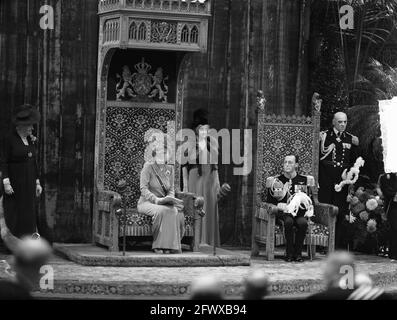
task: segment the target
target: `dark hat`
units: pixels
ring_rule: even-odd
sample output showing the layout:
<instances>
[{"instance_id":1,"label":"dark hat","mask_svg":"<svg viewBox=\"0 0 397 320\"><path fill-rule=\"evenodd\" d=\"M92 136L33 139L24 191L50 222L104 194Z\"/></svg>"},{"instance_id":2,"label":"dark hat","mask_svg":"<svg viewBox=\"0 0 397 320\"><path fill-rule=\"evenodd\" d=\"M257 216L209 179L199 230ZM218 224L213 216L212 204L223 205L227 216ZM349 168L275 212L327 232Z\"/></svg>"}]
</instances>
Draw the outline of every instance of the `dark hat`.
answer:
<instances>
[{"instance_id":1,"label":"dark hat","mask_svg":"<svg viewBox=\"0 0 397 320\"><path fill-rule=\"evenodd\" d=\"M24 104L16 108L12 119L14 124L17 125L26 125L37 124L40 120L40 114L38 110L34 107L33 106L28 104Z\"/></svg>"},{"instance_id":2,"label":"dark hat","mask_svg":"<svg viewBox=\"0 0 397 320\"><path fill-rule=\"evenodd\" d=\"M193 120L192 127L195 128L200 125L205 125L209 124L208 117L209 112L205 109L200 108L200 109L195 110L193 114Z\"/></svg>"}]
</instances>

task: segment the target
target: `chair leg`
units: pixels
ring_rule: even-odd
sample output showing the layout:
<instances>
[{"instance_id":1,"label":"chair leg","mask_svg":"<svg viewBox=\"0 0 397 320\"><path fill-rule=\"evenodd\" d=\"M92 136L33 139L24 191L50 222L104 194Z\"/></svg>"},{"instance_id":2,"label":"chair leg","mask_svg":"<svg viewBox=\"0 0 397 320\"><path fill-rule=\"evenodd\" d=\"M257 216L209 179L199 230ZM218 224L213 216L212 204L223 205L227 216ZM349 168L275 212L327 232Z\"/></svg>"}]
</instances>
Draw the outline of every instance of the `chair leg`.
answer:
<instances>
[{"instance_id":1,"label":"chair leg","mask_svg":"<svg viewBox=\"0 0 397 320\"><path fill-rule=\"evenodd\" d=\"M108 248L109 251L112 252L117 252L121 251L119 249L118 237L117 239L117 242L113 241L112 242L112 243Z\"/></svg>"},{"instance_id":2,"label":"chair leg","mask_svg":"<svg viewBox=\"0 0 397 320\"><path fill-rule=\"evenodd\" d=\"M255 240L252 241L251 256L258 256L259 254L259 246Z\"/></svg>"},{"instance_id":3,"label":"chair leg","mask_svg":"<svg viewBox=\"0 0 397 320\"><path fill-rule=\"evenodd\" d=\"M200 236L200 232L201 218L197 219L196 219L194 223L194 234L192 242L193 246L193 252L198 252L199 250Z\"/></svg>"},{"instance_id":4,"label":"chair leg","mask_svg":"<svg viewBox=\"0 0 397 320\"><path fill-rule=\"evenodd\" d=\"M194 235L191 239L190 244L190 248L192 252L197 252L198 250L197 242L196 241Z\"/></svg>"},{"instance_id":5,"label":"chair leg","mask_svg":"<svg viewBox=\"0 0 397 320\"><path fill-rule=\"evenodd\" d=\"M274 252L269 252L267 251L265 255L266 259L266 260L271 261L275 260L274 259Z\"/></svg>"},{"instance_id":6,"label":"chair leg","mask_svg":"<svg viewBox=\"0 0 397 320\"><path fill-rule=\"evenodd\" d=\"M310 259L314 259L316 254L316 245L307 245L307 252L308 256Z\"/></svg>"},{"instance_id":7,"label":"chair leg","mask_svg":"<svg viewBox=\"0 0 397 320\"><path fill-rule=\"evenodd\" d=\"M267 260L271 261L274 260L274 244L272 245L269 240L267 240L266 247L266 251L265 255Z\"/></svg>"}]
</instances>

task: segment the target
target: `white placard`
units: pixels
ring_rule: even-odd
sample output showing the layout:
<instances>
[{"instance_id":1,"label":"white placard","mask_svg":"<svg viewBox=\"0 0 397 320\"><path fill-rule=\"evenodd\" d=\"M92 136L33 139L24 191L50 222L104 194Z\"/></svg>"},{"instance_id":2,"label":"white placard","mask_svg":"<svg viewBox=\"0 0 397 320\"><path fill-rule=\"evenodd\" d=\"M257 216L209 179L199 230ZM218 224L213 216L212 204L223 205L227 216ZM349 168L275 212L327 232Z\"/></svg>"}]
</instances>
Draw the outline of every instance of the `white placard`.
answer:
<instances>
[{"instance_id":1,"label":"white placard","mask_svg":"<svg viewBox=\"0 0 397 320\"><path fill-rule=\"evenodd\" d=\"M397 97L392 98L394 99L388 100L383 100L379 101L379 111L382 142L383 148L383 152L384 168L386 173L397 172Z\"/></svg>"}]
</instances>

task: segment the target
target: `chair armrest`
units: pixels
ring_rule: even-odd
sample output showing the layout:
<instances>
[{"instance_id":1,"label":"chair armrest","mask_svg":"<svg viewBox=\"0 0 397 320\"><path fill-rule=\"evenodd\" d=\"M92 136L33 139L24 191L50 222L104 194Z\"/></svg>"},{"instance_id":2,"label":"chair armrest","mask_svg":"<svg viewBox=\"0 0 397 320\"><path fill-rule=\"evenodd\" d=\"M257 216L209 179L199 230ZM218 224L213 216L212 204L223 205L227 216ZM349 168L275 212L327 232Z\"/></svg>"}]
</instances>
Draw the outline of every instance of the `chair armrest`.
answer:
<instances>
[{"instance_id":1,"label":"chair armrest","mask_svg":"<svg viewBox=\"0 0 397 320\"><path fill-rule=\"evenodd\" d=\"M257 218L262 219L263 219L268 216L275 217L277 216L279 211L277 206L273 204L265 202L261 202L260 205L260 210L257 210L256 215Z\"/></svg>"},{"instance_id":2,"label":"chair armrest","mask_svg":"<svg viewBox=\"0 0 397 320\"><path fill-rule=\"evenodd\" d=\"M203 209L204 203L204 198L193 193L187 192L175 192L175 197L184 201L184 214L187 215L192 215L196 217L197 215L202 217L206 214L205 213Z\"/></svg>"},{"instance_id":3,"label":"chair armrest","mask_svg":"<svg viewBox=\"0 0 397 320\"><path fill-rule=\"evenodd\" d=\"M116 211L122 207L122 198L120 194L116 192L105 190L98 190L98 210L101 211L109 212Z\"/></svg>"},{"instance_id":4,"label":"chair armrest","mask_svg":"<svg viewBox=\"0 0 397 320\"><path fill-rule=\"evenodd\" d=\"M187 198L191 198L193 199L197 196L193 193L189 192L176 191L175 193L175 197L179 199L184 200Z\"/></svg>"},{"instance_id":5,"label":"chair armrest","mask_svg":"<svg viewBox=\"0 0 397 320\"><path fill-rule=\"evenodd\" d=\"M314 206L314 215L311 219L313 222L321 224L327 226L331 223L335 223L337 215L339 210L338 207L328 204L321 203L317 202Z\"/></svg>"}]
</instances>

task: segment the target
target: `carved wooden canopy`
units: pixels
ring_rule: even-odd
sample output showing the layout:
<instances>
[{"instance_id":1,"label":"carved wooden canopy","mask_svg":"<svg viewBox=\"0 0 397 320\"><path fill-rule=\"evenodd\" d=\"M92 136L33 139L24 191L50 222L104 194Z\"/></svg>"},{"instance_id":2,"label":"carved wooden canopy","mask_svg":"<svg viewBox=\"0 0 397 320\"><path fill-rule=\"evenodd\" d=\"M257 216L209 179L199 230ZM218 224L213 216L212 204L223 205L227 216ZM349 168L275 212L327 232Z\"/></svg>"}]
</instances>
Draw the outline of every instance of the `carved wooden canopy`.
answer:
<instances>
[{"instance_id":1,"label":"carved wooden canopy","mask_svg":"<svg viewBox=\"0 0 397 320\"><path fill-rule=\"evenodd\" d=\"M102 48L107 46L125 48L160 50L169 50L199 52L206 52L207 48L208 20L211 15L211 4L210 0L99 0L99 6L98 10L100 18L100 24L99 43Z\"/></svg>"}]
</instances>

